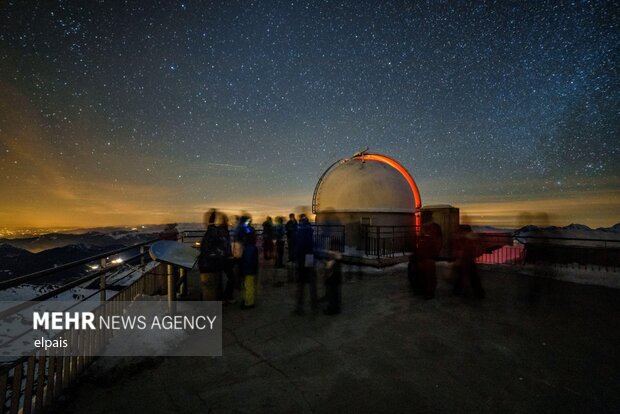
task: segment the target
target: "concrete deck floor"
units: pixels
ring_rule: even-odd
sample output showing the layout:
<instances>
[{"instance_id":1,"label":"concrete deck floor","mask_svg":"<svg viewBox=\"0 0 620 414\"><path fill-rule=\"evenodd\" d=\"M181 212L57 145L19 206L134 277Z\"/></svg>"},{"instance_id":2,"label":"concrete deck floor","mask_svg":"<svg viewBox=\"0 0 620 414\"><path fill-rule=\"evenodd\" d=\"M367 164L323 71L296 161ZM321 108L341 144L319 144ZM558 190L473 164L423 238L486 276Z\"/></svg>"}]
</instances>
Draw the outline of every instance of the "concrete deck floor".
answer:
<instances>
[{"instance_id":1,"label":"concrete deck floor","mask_svg":"<svg viewBox=\"0 0 620 414\"><path fill-rule=\"evenodd\" d=\"M452 296L448 284L440 280L436 299L427 301L411 296L402 267L343 283L343 314L334 317L321 314L292 315L294 284L276 288L264 285L257 308L245 312L232 305L224 308L224 357L131 359L108 371L93 366L51 411L61 413L263 413L430 412L547 413L620 412L620 290L558 282L483 269L487 299L481 302ZM199 346L199 339L190 338L186 346ZM271 270L263 271L263 279L269 278Z\"/></svg>"}]
</instances>

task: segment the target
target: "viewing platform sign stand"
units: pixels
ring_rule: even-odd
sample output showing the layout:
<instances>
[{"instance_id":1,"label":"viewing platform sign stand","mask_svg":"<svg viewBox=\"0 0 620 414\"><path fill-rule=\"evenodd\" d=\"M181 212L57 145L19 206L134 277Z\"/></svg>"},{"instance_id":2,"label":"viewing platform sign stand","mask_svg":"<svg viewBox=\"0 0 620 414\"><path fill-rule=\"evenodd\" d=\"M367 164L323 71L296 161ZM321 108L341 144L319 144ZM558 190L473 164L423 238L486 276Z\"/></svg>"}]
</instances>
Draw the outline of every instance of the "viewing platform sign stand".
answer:
<instances>
[{"instance_id":1,"label":"viewing platform sign stand","mask_svg":"<svg viewBox=\"0 0 620 414\"><path fill-rule=\"evenodd\" d=\"M187 274L194 266L198 258L199 251L192 247L176 241L162 240L152 244L149 250L149 253L152 259L166 265L168 301L168 307L171 314L176 313L176 287L176 274L174 270L175 266L179 268L179 275L182 281L181 293L187 294Z\"/></svg>"}]
</instances>

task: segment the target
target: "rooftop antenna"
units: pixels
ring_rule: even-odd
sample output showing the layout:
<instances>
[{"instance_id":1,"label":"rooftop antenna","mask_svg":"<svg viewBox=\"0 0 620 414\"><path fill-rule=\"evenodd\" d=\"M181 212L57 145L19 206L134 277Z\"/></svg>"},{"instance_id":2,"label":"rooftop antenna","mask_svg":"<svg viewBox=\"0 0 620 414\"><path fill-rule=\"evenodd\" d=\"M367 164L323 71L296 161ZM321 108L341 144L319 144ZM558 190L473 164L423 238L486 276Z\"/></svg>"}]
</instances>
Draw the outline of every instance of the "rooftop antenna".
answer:
<instances>
[{"instance_id":1,"label":"rooftop antenna","mask_svg":"<svg viewBox=\"0 0 620 414\"><path fill-rule=\"evenodd\" d=\"M365 162L364 157L364 155L366 155L369 149L369 147L367 147L364 149L359 151L354 154L353 154L352 158L361 157L363 163Z\"/></svg>"}]
</instances>

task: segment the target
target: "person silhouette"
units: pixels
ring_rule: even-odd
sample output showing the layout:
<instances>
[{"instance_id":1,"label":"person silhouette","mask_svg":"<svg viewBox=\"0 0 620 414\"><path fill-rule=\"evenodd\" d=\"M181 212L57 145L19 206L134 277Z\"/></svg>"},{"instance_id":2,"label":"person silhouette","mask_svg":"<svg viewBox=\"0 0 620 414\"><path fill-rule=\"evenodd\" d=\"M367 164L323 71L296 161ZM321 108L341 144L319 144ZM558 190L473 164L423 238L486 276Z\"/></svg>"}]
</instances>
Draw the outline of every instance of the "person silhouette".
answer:
<instances>
[{"instance_id":1,"label":"person silhouette","mask_svg":"<svg viewBox=\"0 0 620 414\"><path fill-rule=\"evenodd\" d=\"M309 286L311 306L313 310L318 309L318 299L316 281L316 274L314 266L314 254L313 229L306 215L301 213L299 224L296 233L296 238L295 242L296 250L295 254L297 267L297 294L296 307L294 312L298 314L303 314L305 285Z\"/></svg>"}]
</instances>

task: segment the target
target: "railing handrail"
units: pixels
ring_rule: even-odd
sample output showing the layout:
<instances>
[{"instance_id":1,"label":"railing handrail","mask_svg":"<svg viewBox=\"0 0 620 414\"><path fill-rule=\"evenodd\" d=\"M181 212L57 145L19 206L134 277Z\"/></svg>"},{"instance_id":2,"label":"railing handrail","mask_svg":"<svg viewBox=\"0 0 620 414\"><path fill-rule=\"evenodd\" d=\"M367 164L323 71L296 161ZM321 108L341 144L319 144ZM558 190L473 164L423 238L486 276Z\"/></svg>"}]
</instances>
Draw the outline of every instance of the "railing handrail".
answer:
<instances>
[{"instance_id":1,"label":"railing handrail","mask_svg":"<svg viewBox=\"0 0 620 414\"><path fill-rule=\"evenodd\" d=\"M0 282L0 290L2 290L13 287L56 273L75 267L108 257L114 255L139 247L152 243L160 239L156 238L147 241L100 254L64 264L56 267L46 269Z\"/></svg>"}]
</instances>

